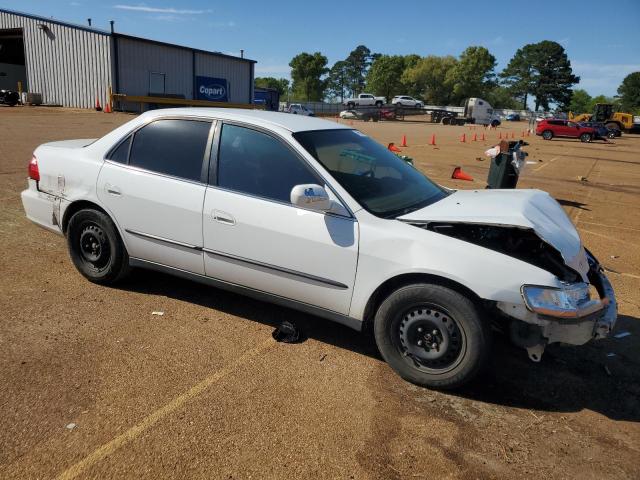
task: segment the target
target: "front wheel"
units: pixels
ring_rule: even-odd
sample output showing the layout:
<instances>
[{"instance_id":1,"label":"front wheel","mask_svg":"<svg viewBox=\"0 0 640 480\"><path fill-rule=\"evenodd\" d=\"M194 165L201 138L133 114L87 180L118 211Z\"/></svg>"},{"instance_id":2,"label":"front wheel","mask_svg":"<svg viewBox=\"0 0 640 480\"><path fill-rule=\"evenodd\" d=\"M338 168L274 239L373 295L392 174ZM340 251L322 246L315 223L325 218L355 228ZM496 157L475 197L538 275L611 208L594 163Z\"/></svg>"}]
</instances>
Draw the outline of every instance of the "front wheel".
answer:
<instances>
[{"instance_id":1,"label":"front wheel","mask_svg":"<svg viewBox=\"0 0 640 480\"><path fill-rule=\"evenodd\" d=\"M473 302L464 295L443 286L431 284L414 284L396 290L382 303L375 316L374 325L375 340L382 356L393 369L404 379L420 386L447 389L458 388L473 379L481 370L487 359L491 338L490 331Z\"/></svg>"},{"instance_id":2,"label":"front wheel","mask_svg":"<svg viewBox=\"0 0 640 480\"><path fill-rule=\"evenodd\" d=\"M347 105L347 108L350 109L354 109L355 105L353 102L349 102Z\"/></svg>"},{"instance_id":3,"label":"front wheel","mask_svg":"<svg viewBox=\"0 0 640 480\"><path fill-rule=\"evenodd\" d=\"M75 213L70 220L67 231L67 243L71 258L75 266L82 275L92 282L105 285L112 284L124 277L129 271L129 257L113 222L105 213L91 209L84 209Z\"/></svg>"},{"instance_id":4,"label":"front wheel","mask_svg":"<svg viewBox=\"0 0 640 480\"><path fill-rule=\"evenodd\" d=\"M554 136L552 131L548 130L545 130L542 134L542 138L545 140L551 140L553 137Z\"/></svg>"},{"instance_id":5,"label":"front wheel","mask_svg":"<svg viewBox=\"0 0 640 480\"><path fill-rule=\"evenodd\" d=\"M581 142L586 143L591 142L592 138L592 135L588 133L584 133L579 136Z\"/></svg>"}]
</instances>

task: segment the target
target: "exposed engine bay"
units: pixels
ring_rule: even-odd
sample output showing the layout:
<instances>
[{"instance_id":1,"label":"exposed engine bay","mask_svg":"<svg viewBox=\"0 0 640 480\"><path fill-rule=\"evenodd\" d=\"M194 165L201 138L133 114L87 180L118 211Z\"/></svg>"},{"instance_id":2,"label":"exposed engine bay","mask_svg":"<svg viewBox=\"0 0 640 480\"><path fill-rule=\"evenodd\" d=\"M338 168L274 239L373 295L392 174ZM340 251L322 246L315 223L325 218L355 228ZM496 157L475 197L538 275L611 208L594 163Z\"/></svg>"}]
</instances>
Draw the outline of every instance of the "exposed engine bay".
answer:
<instances>
[{"instance_id":1,"label":"exposed engine bay","mask_svg":"<svg viewBox=\"0 0 640 480\"><path fill-rule=\"evenodd\" d=\"M414 225L441 234L445 235L505 254L543 269L555 275L561 280L570 283L580 281L581 277L578 273L565 264L560 252L541 239L532 229L510 226L447 222L438 222L418 223L410 222Z\"/></svg>"}]
</instances>

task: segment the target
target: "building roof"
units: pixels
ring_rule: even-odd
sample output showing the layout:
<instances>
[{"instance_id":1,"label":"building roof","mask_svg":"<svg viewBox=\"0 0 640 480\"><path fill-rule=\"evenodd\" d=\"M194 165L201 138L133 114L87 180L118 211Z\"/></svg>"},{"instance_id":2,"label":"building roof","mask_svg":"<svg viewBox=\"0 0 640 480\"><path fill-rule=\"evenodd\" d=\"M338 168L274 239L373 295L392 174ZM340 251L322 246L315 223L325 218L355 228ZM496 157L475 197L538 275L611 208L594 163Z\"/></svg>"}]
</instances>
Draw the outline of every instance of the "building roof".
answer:
<instances>
[{"instance_id":1,"label":"building roof","mask_svg":"<svg viewBox=\"0 0 640 480\"><path fill-rule=\"evenodd\" d=\"M206 54L252 63L258 63L254 60L213 51L209 51L161 41L136 36L117 32L111 33L110 31L89 26L59 20L42 16L12 10L4 8L0 8L0 12L11 14L50 23L103 35L123 38L177 48L185 49L191 51Z\"/></svg>"},{"instance_id":2,"label":"building roof","mask_svg":"<svg viewBox=\"0 0 640 480\"><path fill-rule=\"evenodd\" d=\"M213 119L230 120L234 120L258 126L267 124L283 128L292 132L315 130L342 129L349 129L349 127L335 122L314 117L278 112L274 112L259 110L224 108L193 107L189 108L174 108L153 110L144 113L139 117L145 119L145 121L155 118L170 116L189 116L208 117Z\"/></svg>"}]
</instances>

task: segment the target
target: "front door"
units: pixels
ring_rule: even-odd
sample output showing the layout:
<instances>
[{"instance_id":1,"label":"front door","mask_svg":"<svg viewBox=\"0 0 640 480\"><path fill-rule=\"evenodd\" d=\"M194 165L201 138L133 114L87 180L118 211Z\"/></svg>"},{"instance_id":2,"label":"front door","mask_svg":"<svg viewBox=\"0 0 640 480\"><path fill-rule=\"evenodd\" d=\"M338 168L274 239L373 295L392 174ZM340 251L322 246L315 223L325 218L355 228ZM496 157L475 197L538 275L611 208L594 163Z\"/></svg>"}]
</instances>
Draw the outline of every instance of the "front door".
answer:
<instances>
[{"instance_id":1,"label":"front door","mask_svg":"<svg viewBox=\"0 0 640 480\"><path fill-rule=\"evenodd\" d=\"M141 128L121 142L117 148L111 152L100 173L97 185L97 195L118 225L128 250L130 257L170 266L195 273L204 274L202 247L202 209L206 188L205 180L207 176L211 121L176 119L159 119Z\"/></svg>"},{"instance_id":2,"label":"front door","mask_svg":"<svg viewBox=\"0 0 640 480\"><path fill-rule=\"evenodd\" d=\"M358 224L350 215L336 215L299 208L290 204L290 191L296 184L324 184L320 177L285 141L264 132L242 126L224 123L220 135L216 173L206 192L203 215L204 259L206 275L222 280L344 314L348 313L353 289L358 251Z\"/></svg>"}]
</instances>

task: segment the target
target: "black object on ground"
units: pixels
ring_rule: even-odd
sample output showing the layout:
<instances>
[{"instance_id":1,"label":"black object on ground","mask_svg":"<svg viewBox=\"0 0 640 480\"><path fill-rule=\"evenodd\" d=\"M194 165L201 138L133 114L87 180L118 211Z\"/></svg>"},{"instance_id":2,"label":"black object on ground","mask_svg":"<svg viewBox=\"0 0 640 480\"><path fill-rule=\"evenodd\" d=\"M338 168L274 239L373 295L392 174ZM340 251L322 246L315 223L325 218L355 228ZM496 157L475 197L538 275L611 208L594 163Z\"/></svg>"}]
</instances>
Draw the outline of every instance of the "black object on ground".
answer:
<instances>
[{"instance_id":1,"label":"black object on ground","mask_svg":"<svg viewBox=\"0 0 640 480\"><path fill-rule=\"evenodd\" d=\"M292 323L287 321L283 321L272 333L273 338L278 342L289 343L298 343L304 340L299 328Z\"/></svg>"}]
</instances>

